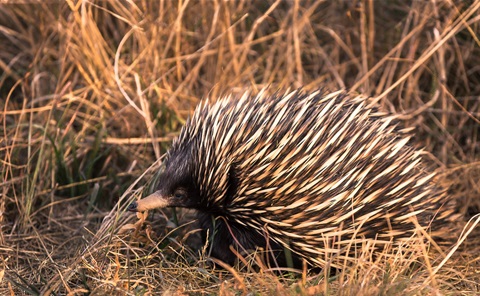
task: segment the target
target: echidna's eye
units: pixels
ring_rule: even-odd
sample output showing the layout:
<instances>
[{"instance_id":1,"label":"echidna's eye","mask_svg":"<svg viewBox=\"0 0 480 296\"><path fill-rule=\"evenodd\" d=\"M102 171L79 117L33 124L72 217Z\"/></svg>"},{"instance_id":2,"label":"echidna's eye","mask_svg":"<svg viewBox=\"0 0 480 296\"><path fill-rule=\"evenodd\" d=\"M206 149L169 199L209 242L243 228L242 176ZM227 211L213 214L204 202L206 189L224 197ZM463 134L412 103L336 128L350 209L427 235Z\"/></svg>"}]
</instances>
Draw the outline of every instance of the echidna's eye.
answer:
<instances>
[{"instance_id":1,"label":"echidna's eye","mask_svg":"<svg viewBox=\"0 0 480 296\"><path fill-rule=\"evenodd\" d=\"M186 191L183 189L176 189L173 195L174 198L178 199L182 199L186 197Z\"/></svg>"}]
</instances>

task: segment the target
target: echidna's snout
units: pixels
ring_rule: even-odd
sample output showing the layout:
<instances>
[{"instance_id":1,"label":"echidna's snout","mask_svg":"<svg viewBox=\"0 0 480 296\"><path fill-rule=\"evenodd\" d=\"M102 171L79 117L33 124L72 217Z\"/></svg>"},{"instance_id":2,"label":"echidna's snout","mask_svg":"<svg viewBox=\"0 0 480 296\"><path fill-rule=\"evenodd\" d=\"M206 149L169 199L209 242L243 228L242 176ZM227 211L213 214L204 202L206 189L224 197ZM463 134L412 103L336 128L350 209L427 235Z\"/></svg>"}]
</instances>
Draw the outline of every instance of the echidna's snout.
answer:
<instances>
[{"instance_id":1,"label":"echidna's snout","mask_svg":"<svg viewBox=\"0 0 480 296\"><path fill-rule=\"evenodd\" d=\"M135 212L141 212L157 208L164 208L170 206L170 204L169 199L164 196L160 191L157 191L144 198L134 202L129 205L127 209L130 211Z\"/></svg>"}]
</instances>

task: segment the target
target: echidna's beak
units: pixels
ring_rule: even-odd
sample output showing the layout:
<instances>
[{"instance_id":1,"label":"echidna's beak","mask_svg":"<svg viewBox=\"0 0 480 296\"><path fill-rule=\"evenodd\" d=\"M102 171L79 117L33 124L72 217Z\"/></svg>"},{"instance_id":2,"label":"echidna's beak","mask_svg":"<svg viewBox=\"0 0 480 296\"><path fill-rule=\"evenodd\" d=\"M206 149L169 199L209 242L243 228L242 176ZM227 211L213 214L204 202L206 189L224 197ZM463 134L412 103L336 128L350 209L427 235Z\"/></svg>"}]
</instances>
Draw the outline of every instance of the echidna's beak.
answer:
<instances>
[{"instance_id":1,"label":"echidna's beak","mask_svg":"<svg viewBox=\"0 0 480 296\"><path fill-rule=\"evenodd\" d=\"M152 209L159 208L164 208L169 206L169 202L168 200L160 191L156 191L150 195L133 203L129 205L127 209L128 211L137 212L141 212Z\"/></svg>"}]
</instances>

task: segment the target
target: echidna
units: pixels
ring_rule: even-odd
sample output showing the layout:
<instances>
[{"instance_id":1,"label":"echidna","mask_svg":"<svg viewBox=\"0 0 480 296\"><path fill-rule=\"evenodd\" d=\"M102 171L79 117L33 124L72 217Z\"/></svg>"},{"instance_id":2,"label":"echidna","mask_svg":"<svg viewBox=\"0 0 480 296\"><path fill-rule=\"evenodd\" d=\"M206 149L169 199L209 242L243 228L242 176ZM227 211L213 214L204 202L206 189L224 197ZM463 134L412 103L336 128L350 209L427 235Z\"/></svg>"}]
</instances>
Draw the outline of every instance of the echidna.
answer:
<instances>
[{"instance_id":1,"label":"echidna","mask_svg":"<svg viewBox=\"0 0 480 296\"><path fill-rule=\"evenodd\" d=\"M199 225L211 236L212 256L232 265L236 258L230 247L241 252L261 248L266 249L270 260L281 266L286 266L285 249L290 250L296 266L305 258L310 264L321 266L325 264L326 254L342 254L354 244L369 239L383 242L410 238L417 224L430 230L431 221L437 226L448 222L453 210L444 207L446 200L445 190L434 182L434 175L421 166L421 152L408 145L411 137L409 129L402 128L395 116L383 113L371 106L364 96L351 97L342 91L330 93L320 90L309 92L298 90L267 95L267 90L263 90L254 97L247 92L241 97L227 96L213 103L206 100L197 107L192 117L188 120L170 149L164 162L165 170L160 177L158 191L130 206L129 210L140 211L166 207L184 207L198 210Z\"/></svg>"}]
</instances>

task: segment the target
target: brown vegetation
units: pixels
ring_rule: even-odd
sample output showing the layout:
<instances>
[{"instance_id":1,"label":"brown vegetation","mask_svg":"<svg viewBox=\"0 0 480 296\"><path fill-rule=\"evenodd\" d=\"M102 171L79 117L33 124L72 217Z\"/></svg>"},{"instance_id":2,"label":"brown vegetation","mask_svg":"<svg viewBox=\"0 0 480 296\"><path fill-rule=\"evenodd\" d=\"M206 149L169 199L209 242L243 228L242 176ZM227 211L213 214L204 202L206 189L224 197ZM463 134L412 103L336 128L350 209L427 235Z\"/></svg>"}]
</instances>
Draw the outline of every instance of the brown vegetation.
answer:
<instances>
[{"instance_id":1,"label":"brown vegetation","mask_svg":"<svg viewBox=\"0 0 480 296\"><path fill-rule=\"evenodd\" d=\"M480 231L474 227L479 222L480 200L480 1L315 1L212 1L208 0L158 1L68 1L9 2L0 4L0 152L2 180L0 204L0 294L130 294L229 294L376 295L475 295L480 293ZM416 137L442 181L449 186L452 199L458 201L458 209L468 222L460 239L442 247L422 242L410 243L408 250L386 250L377 257L371 256L371 246L365 245L353 264L336 274L293 271L279 275L265 268L254 258L244 258L254 267L214 269L206 265L208 256L195 240L195 229L182 221L189 221L186 211L153 213L144 221L125 211L127 204L150 187L150 181L160 167L161 156L199 100L207 96L214 98L225 92L242 92L245 88L258 89L268 85L278 88L315 88L321 86L334 90L341 88L371 96L386 110L400 114L406 125L415 128Z\"/></svg>"}]
</instances>

